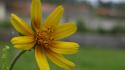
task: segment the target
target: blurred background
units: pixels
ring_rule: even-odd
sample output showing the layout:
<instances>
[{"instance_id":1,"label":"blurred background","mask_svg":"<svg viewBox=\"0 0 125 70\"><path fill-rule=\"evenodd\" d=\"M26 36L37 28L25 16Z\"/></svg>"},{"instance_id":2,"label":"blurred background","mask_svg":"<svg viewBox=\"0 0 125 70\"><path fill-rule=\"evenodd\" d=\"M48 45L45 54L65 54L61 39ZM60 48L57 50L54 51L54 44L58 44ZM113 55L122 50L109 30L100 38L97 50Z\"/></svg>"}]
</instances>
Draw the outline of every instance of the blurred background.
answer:
<instances>
[{"instance_id":1,"label":"blurred background","mask_svg":"<svg viewBox=\"0 0 125 70\"><path fill-rule=\"evenodd\" d=\"M68 56L66 57L76 63L76 68L73 69L76 70L125 70L125 0L42 0L43 18L44 19L60 4L64 6L65 12L62 19L62 22L74 21L77 23L78 29L77 33L65 40L78 42L80 45L80 50L78 54ZM15 36L18 36L18 34L13 28L11 25L10 20L10 14L13 13L17 14L18 16L22 18L30 24L30 8L31 0L0 0L0 56L2 56L2 48L6 46L7 45L10 47L8 61L9 65L10 61L14 56L18 50L14 48L13 47L11 43L10 45L10 39ZM33 51L30 51L24 54L18 61L14 68L14 70L38 70L35 60ZM51 65L52 70L61 70L58 67L50 62L50 67Z\"/></svg>"}]
</instances>

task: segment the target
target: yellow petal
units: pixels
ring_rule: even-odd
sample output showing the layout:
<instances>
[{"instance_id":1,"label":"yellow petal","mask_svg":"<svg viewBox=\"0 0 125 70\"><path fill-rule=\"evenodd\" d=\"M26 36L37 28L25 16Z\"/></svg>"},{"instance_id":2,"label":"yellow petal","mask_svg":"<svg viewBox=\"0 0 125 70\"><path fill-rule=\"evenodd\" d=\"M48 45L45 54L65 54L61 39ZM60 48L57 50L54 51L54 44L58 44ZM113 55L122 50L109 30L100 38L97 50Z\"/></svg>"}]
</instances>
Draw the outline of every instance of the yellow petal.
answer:
<instances>
[{"instance_id":1,"label":"yellow petal","mask_svg":"<svg viewBox=\"0 0 125 70\"><path fill-rule=\"evenodd\" d=\"M20 37L15 37L11 39L11 43L14 44L23 44L30 43L34 42L34 38L31 36L18 36Z\"/></svg>"},{"instance_id":2,"label":"yellow petal","mask_svg":"<svg viewBox=\"0 0 125 70\"><path fill-rule=\"evenodd\" d=\"M75 64L68 60L64 58L64 56L53 52L49 50L47 50L47 55L50 60L54 63L60 67L65 69L66 70L71 70L75 65Z\"/></svg>"},{"instance_id":3,"label":"yellow petal","mask_svg":"<svg viewBox=\"0 0 125 70\"><path fill-rule=\"evenodd\" d=\"M66 23L57 27L56 31L53 33L53 35L56 40L64 38L69 36L76 32L77 28L76 24L73 22L68 22L70 23Z\"/></svg>"},{"instance_id":4,"label":"yellow petal","mask_svg":"<svg viewBox=\"0 0 125 70\"><path fill-rule=\"evenodd\" d=\"M35 44L34 42L30 43L20 44L15 44L14 47L21 50L29 50L33 48Z\"/></svg>"},{"instance_id":5,"label":"yellow petal","mask_svg":"<svg viewBox=\"0 0 125 70\"><path fill-rule=\"evenodd\" d=\"M41 28L42 16L42 10L41 1L39 0L32 0L31 10L31 14L32 26L33 26L35 30L39 30Z\"/></svg>"},{"instance_id":6,"label":"yellow petal","mask_svg":"<svg viewBox=\"0 0 125 70\"><path fill-rule=\"evenodd\" d=\"M50 69L47 59L43 50L44 49L41 49L38 45L35 49L35 55L37 63L40 69L41 70L50 70Z\"/></svg>"},{"instance_id":7,"label":"yellow petal","mask_svg":"<svg viewBox=\"0 0 125 70\"><path fill-rule=\"evenodd\" d=\"M17 31L23 35L29 35L33 34L33 32L29 25L24 21L14 14L11 14L11 22L14 27Z\"/></svg>"},{"instance_id":8,"label":"yellow petal","mask_svg":"<svg viewBox=\"0 0 125 70\"><path fill-rule=\"evenodd\" d=\"M51 28L57 26L60 21L61 18L63 14L64 10L62 6L58 6L50 15L45 22L44 27L48 29L49 28Z\"/></svg>"},{"instance_id":9,"label":"yellow petal","mask_svg":"<svg viewBox=\"0 0 125 70\"><path fill-rule=\"evenodd\" d=\"M57 43L56 41L52 47L50 47L51 50L57 53L64 54L74 54L78 52L79 46L77 43L71 42L63 42L57 41Z\"/></svg>"}]
</instances>

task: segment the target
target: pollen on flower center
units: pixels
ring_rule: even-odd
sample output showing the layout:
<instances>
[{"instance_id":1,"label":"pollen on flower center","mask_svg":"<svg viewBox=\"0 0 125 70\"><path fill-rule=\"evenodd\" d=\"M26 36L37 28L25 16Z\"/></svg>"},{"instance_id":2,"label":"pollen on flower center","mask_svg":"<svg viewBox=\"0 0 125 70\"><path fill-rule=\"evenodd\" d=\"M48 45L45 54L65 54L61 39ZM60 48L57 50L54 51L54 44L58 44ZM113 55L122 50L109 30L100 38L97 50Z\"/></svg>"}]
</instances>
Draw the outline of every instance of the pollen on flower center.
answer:
<instances>
[{"instance_id":1,"label":"pollen on flower center","mask_svg":"<svg viewBox=\"0 0 125 70\"><path fill-rule=\"evenodd\" d=\"M35 35L36 40L37 44L37 45L48 48L48 47L51 43L53 39L50 34L46 31L39 31L41 32L37 32Z\"/></svg>"}]
</instances>

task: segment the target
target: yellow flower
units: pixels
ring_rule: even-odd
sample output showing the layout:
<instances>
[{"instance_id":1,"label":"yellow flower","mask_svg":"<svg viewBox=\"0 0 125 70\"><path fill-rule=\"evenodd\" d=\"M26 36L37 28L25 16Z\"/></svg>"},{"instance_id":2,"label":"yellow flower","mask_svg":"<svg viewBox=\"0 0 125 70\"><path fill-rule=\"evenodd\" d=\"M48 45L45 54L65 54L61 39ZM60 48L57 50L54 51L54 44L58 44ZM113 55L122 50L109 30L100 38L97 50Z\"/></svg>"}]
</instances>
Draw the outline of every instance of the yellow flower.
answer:
<instances>
[{"instance_id":1,"label":"yellow flower","mask_svg":"<svg viewBox=\"0 0 125 70\"><path fill-rule=\"evenodd\" d=\"M74 54L78 52L79 45L78 44L73 42L70 42L58 41L73 34L77 29L77 28L74 22L70 22L63 24L59 24L60 22L60 20L63 14L64 10L62 6L58 6L45 21L43 25L42 22L44 22L40 19L42 19L41 8L41 4L40 0L32 0L31 11L31 19L33 30L32 29L27 23L14 14L11 14L11 22L14 27L22 36L12 38L11 42L14 46L16 48L23 50L29 50L33 48L35 49L35 57L38 65L40 69L41 70L50 70L49 63L48 65L47 57L54 63L60 67L66 70L71 70L75 65L75 64L63 57L65 56L62 55L69 54Z\"/></svg>"}]
</instances>

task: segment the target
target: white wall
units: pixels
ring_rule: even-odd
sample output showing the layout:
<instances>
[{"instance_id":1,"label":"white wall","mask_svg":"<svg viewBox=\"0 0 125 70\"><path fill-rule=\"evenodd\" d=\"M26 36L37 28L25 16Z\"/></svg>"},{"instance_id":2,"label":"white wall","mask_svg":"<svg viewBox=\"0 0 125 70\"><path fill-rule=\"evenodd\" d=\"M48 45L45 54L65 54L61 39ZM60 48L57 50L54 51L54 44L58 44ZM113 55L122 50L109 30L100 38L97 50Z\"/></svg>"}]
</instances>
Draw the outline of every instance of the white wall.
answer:
<instances>
[{"instance_id":1,"label":"white wall","mask_svg":"<svg viewBox=\"0 0 125 70\"><path fill-rule=\"evenodd\" d=\"M5 20L6 16L5 4L1 2L0 3L0 21L1 21Z\"/></svg>"}]
</instances>

